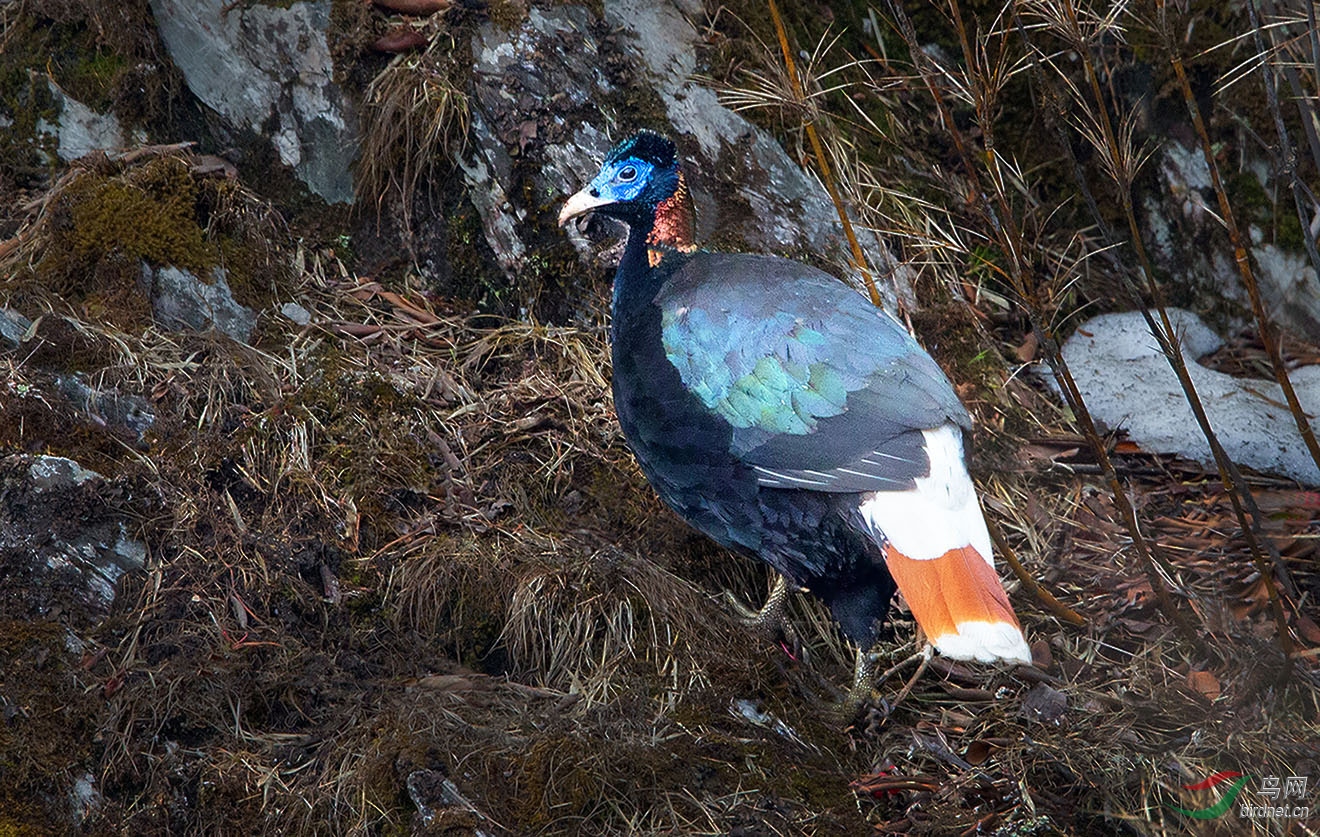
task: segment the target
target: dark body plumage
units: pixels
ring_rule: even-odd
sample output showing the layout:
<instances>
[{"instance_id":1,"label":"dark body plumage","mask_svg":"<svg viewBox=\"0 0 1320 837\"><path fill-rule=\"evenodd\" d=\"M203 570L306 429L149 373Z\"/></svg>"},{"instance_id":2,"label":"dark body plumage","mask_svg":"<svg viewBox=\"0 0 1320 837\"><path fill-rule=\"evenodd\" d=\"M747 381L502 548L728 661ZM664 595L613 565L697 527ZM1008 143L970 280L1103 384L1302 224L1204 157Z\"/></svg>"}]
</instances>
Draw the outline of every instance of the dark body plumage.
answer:
<instances>
[{"instance_id":1,"label":"dark body plumage","mask_svg":"<svg viewBox=\"0 0 1320 837\"><path fill-rule=\"evenodd\" d=\"M963 455L963 438L971 422L943 372L898 323L862 296L819 270L779 257L698 252L691 242L692 209L672 143L645 131L616 146L592 183L565 202L560 223L592 211L626 221L630 233L614 282L611 329L615 404L624 433L649 481L666 503L692 525L734 552L758 558L829 605L848 638L868 648L898 586L938 650L961 659L1030 661L1030 653L993 567L990 542ZM867 668L859 655L859 684Z\"/></svg>"},{"instance_id":2,"label":"dark body plumage","mask_svg":"<svg viewBox=\"0 0 1320 837\"><path fill-rule=\"evenodd\" d=\"M646 230L634 226L616 277L611 329L615 403L622 428L646 476L664 501L689 523L731 550L762 560L827 603L850 639L866 647L875 640L875 622L884 617L895 588L880 548L857 513L863 492L908 488L929 470L919 430L952 420L964 426L968 418L941 371L898 324L834 278L793 261L768 256L667 253L654 269L647 262ZM729 383L754 375L757 362L768 355L814 367L816 377L831 376L836 396L846 389L846 410L817 420L813 433L798 434L774 430L835 407L825 396L809 405L766 387L747 406L765 408L771 415L727 416L688 388L713 376L693 369L686 383L664 342L663 325L687 322L680 360L687 372L703 354L728 373ZM892 395L898 385L905 394L901 402Z\"/></svg>"}]
</instances>

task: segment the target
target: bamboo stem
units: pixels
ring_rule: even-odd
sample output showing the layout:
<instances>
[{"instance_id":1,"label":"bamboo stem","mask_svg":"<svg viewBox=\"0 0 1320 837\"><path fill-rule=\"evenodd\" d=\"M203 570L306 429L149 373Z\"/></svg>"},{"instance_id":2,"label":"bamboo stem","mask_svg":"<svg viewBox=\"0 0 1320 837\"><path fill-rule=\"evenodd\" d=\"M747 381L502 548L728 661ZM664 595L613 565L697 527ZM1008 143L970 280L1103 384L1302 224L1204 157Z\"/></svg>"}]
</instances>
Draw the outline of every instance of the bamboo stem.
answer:
<instances>
[{"instance_id":1,"label":"bamboo stem","mask_svg":"<svg viewBox=\"0 0 1320 837\"><path fill-rule=\"evenodd\" d=\"M1264 306L1257 281L1250 263L1250 244L1242 236L1226 191L1203 117L1192 90L1180 55L1174 48L1174 42L1164 25L1161 30L1171 54L1170 60L1181 88L1196 133L1200 141L1202 155L1206 163L1218 201L1221 216L1234 251L1234 260L1249 298L1253 314L1276 380L1281 387L1290 411L1305 444L1316 466L1320 470L1320 446L1289 378L1274 329ZM1163 13L1164 0L1157 0L1157 8Z\"/></svg>"},{"instance_id":2,"label":"bamboo stem","mask_svg":"<svg viewBox=\"0 0 1320 837\"><path fill-rule=\"evenodd\" d=\"M1018 578L1033 596L1052 613L1061 620L1078 627L1084 626L1087 622L1082 616L1062 603L1047 590L1035 581L1019 561L1013 549L996 523L988 517L986 521L989 532L997 550Z\"/></svg>"},{"instance_id":3,"label":"bamboo stem","mask_svg":"<svg viewBox=\"0 0 1320 837\"><path fill-rule=\"evenodd\" d=\"M1105 477L1116 507L1122 518L1161 609L1188 642L1200 646L1199 634L1174 601L1160 569L1173 578L1172 568L1158 558L1143 534L1136 512L1124 489L1082 397L1058 348L1057 342L1045 326L1039 288L1034 281L1034 267L1024 263L1026 256L1018 246L1021 239L1011 206L1001 189L988 191L982 188L975 154L971 154L948 105L934 80L935 74L928 66L929 58L922 52L913 27L900 3L891 0L890 8L916 65L960 156L964 160L967 178L974 196L995 233L996 241L1009 257L1009 276L1015 291L1026 305L1035 333L1069 406ZM957 1L950 0L950 6L964 51L964 61L969 68L976 66ZM978 100L978 118L989 149L993 149L993 120L989 115L988 103ZM986 155L985 164L999 166L998 157L992 153ZM992 171L992 182L1002 184L1002 178Z\"/></svg>"},{"instance_id":4,"label":"bamboo stem","mask_svg":"<svg viewBox=\"0 0 1320 837\"><path fill-rule=\"evenodd\" d=\"M1167 313L1162 290L1157 281L1134 211L1130 179L1116 178L1117 191L1129 229L1130 243L1137 257L1141 272L1159 317L1158 325L1147 308L1142 309L1150 329L1179 380L1197 423L1208 443L1258 570L1267 577L1272 577L1260 543L1242 508L1240 491L1247 489L1236 466L1227 455L1210 423L1202 402L1188 373L1176 335ZM1109 155L1111 173L1129 171L1125 154L1118 141L1091 53L1084 43L1077 43L1077 48L1083 63L1083 70L1091 90L1097 121L1102 132L1105 147L1099 150ZM1292 649L1291 637L1278 593L1273 584L1267 584L1267 590L1281 648L1286 660ZM1062 0L1063 12L1076 27L1077 14L1072 0ZM1156 0L1161 8L1164 0Z\"/></svg>"}]
</instances>

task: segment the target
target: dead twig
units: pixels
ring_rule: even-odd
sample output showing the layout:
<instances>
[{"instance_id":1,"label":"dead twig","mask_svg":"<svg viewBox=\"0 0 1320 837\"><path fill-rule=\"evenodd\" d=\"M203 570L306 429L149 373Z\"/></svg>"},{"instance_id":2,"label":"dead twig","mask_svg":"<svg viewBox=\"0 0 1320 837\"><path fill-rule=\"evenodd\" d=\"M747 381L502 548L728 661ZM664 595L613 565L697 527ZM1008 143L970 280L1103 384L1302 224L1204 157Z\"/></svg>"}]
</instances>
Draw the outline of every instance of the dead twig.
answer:
<instances>
[{"instance_id":1,"label":"dead twig","mask_svg":"<svg viewBox=\"0 0 1320 837\"><path fill-rule=\"evenodd\" d=\"M865 286L873 304L879 307L883 304L878 289L867 265L866 259L852 226L847 210L835 184L830 165L814 122L803 108L803 126L807 134L823 182L838 214L852 252L854 265L862 275ZM807 101L798 73L784 23L774 0L767 0L775 26L790 85L796 99L805 106Z\"/></svg>"}]
</instances>

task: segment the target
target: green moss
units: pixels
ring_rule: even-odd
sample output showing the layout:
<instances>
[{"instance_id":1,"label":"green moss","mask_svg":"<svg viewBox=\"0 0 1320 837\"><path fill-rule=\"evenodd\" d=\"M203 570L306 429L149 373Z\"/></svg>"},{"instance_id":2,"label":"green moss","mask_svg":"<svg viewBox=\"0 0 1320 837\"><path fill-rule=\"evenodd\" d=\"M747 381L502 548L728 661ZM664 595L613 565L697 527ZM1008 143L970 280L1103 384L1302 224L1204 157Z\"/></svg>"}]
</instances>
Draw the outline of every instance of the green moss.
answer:
<instances>
[{"instance_id":1,"label":"green moss","mask_svg":"<svg viewBox=\"0 0 1320 837\"><path fill-rule=\"evenodd\" d=\"M158 56L162 53L147 0L129 0L109 6L73 3L17 4L5 20L4 49L0 51L0 98L7 106L30 85L47 88L47 79L74 98L98 112L110 112L134 122L151 112L159 115L171 107L165 103L168 73ZM29 139L33 137L31 120L17 120L6 131ZM46 113L47 120L56 114Z\"/></svg>"},{"instance_id":2,"label":"green moss","mask_svg":"<svg viewBox=\"0 0 1320 837\"><path fill-rule=\"evenodd\" d=\"M53 140L49 134L42 134L36 129L40 121L53 122L58 116L58 109L45 77L31 69L40 65L41 57L39 53L45 39L35 30L35 20L21 15L5 34L5 48L0 50L0 111L10 118L9 124L0 126L0 174L20 184L29 184L50 174L55 160Z\"/></svg>"},{"instance_id":3,"label":"green moss","mask_svg":"<svg viewBox=\"0 0 1320 837\"><path fill-rule=\"evenodd\" d=\"M196 215L197 189L185 162L171 158L162 158L147 165L130 177L103 180L89 177L80 179L66 193L73 228L70 236L75 255L84 256L117 251L131 258L188 269L201 276L217 261L218 251L206 241Z\"/></svg>"},{"instance_id":4,"label":"green moss","mask_svg":"<svg viewBox=\"0 0 1320 837\"><path fill-rule=\"evenodd\" d=\"M67 84L70 90L80 91L79 100L98 110L108 110L113 106L118 82L121 76L127 70L128 62L124 56L98 48L92 52L80 55L68 69Z\"/></svg>"},{"instance_id":5,"label":"green moss","mask_svg":"<svg viewBox=\"0 0 1320 837\"><path fill-rule=\"evenodd\" d=\"M215 267L225 268L227 282L238 302L253 308L263 308L291 275L291 266L283 248L286 237L270 208L230 181L194 175L188 158L158 157L132 166L101 161L96 167L79 168L52 197L48 219L41 231L44 245L34 267L19 270L15 287L28 283L83 307L87 314L130 330L150 322L151 307L140 281L143 264L183 268L204 281L210 281Z\"/></svg>"},{"instance_id":6,"label":"green moss","mask_svg":"<svg viewBox=\"0 0 1320 837\"><path fill-rule=\"evenodd\" d=\"M1300 219L1290 204L1274 215L1275 229L1275 242L1280 248L1299 253L1303 252L1306 246L1305 231Z\"/></svg>"},{"instance_id":7,"label":"green moss","mask_svg":"<svg viewBox=\"0 0 1320 837\"><path fill-rule=\"evenodd\" d=\"M1264 187L1253 173L1240 171L1227 179L1226 187L1231 205L1241 226L1254 225L1273 234L1273 243L1283 249L1298 253L1303 252L1305 247L1303 227L1294 209L1294 204L1285 188L1276 201Z\"/></svg>"},{"instance_id":8,"label":"green moss","mask_svg":"<svg viewBox=\"0 0 1320 837\"><path fill-rule=\"evenodd\" d=\"M7 619L0 622L0 686L7 706L17 708L0 727L0 824L0 832L18 835L62 832L68 824L61 820L68 815L47 802L55 789L64 787L71 775L87 766L91 758L96 717L95 701L77 682L64 643L66 628L56 622Z\"/></svg>"},{"instance_id":9,"label":"green moss","mask_svg":"<svg viewBox=\"0 0 1320 837\"><path fill-rule=\"evenodd\" d=\"M219 258L219 249L204 235L199 207L199 190L184 160L160 158L126 170L84 170L53 200L49 242L31 274L41 286L83 306L92 315L131 328L150 322L150 304L139 285L140 262L181 267L206 278Z\"/></svg>"}]
</instances>

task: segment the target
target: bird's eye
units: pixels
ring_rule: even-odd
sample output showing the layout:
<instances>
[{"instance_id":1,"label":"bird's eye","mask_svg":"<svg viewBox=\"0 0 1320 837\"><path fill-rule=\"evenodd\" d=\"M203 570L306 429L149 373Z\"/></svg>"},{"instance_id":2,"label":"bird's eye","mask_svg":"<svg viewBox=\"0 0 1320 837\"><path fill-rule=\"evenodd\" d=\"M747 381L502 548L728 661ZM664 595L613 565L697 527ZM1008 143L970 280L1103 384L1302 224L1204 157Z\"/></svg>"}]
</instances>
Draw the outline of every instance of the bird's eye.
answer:
<instances>
[{"instance_id":1,"label":"bird's eye","mask_svg":"<svg viewBox=\"0 0 1320 837\"><path fill-rule=\"evenodd\" d=\"M637 169L633 166L630 165L623 168L617 173L617 179L623 182L631 182L637 177Z\"/></svg>"}]
</instances>

